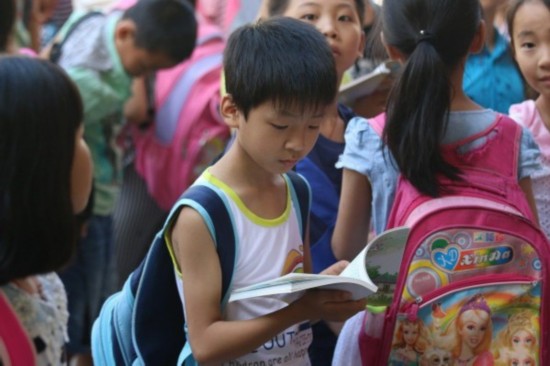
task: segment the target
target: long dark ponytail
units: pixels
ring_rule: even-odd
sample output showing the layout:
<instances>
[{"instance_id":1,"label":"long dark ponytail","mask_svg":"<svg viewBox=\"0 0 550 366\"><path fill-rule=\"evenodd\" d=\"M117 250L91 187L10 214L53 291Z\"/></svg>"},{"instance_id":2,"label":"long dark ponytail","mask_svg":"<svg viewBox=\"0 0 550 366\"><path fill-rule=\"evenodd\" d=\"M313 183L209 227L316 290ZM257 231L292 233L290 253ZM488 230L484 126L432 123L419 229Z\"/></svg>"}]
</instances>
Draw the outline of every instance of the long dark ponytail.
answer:
<instances>
[{"instance_id":1,"label":"long dark ponytail","mask_svg":"<svg viewBox=\"0 0 550 366\"><path fill-rule=\"evenodd\" d=\"M400 51L407 59L388 99L386 126L384 132L384 138L403 176L421 192L434 197L440 194L437 176L441 174L456 180L460 179L460 170L446 162L440 152L440 142L447 128L450 106L452 97L451 72L467 54L481 18L479 0L385 0L383 8L383 32L386 43Z\"/></svg>"}]
</instances>

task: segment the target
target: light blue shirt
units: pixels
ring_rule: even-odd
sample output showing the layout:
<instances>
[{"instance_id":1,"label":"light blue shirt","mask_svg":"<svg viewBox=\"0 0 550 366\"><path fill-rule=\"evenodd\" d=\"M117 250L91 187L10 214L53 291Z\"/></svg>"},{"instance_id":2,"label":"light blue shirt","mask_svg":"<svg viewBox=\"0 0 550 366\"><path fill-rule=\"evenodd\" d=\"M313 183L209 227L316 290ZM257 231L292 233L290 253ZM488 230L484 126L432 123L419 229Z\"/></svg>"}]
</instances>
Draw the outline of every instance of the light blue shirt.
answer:
<instances>
[{"instance_id":1,"label":"light blue shirt","mask_svg":"<svg viewBox=\"0 0 550 366\"><path fill-rule=\"evenodd\" d=\"M373 130L368 122L363 117L356 117L350 121L345 133L345 140L346 144L344 152L336 163L336 167L350 169L367 176L371 184L372 190L372 201L371 208L373 225L376 233L380 233L385 229L388 217L394 201L399 172L396 164L388 149L383 143L379 135ZM489 127L495 120L497 116L494 110L485 109L485 110L457 112L450 112L448 127L442 143L449 144L461 140L478 133ZM530 176L533 171L539 167L537 160L540 152L531 134L527 129L523 128L518 166L518 180ZM461 146L458 150L467 151L478 146L483 143L485 138L483 137L466 145Z\"/></svg>"}]
</instances>

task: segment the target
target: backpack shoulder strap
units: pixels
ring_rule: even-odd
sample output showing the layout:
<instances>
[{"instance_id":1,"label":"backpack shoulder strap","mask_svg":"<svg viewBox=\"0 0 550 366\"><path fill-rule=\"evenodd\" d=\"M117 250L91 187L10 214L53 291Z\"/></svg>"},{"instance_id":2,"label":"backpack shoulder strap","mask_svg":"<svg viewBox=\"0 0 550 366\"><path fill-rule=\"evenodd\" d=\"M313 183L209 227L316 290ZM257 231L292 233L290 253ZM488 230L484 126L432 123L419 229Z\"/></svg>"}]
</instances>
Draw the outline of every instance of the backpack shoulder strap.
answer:
<instances>
[{"instance_id":1,"label":"backpack shoulder strap","mask_svg":"<svg viewBox=\"0 0 550 366\"><path fill-rule=\"evenodd\" d=\"M367 121L368 123L379 136L382 137L385 124L386 114L382 113L372 118L368 118Z\"/></svg>"},{"instance_id":2,"label":"backpack shoulder strap","mask_svg":"<svg viewBox=\"0 0 550 366\"><path fill-rule=\"evenodd\" d=\"M208 186L199 184L191 187L182 195L170 214L163 228L157 235L145 259L131 277L132 287L136 288L135 302L133 314L134 330L134 342L137 352L145 364L172 364L179 356L182 361L191 356L191 349L186 341L185 326L185 318L179 297L172 259L164 238L166 232L174 222L175 214L184 206L194 207L204 218L209 230L212 234L216 245L222 272L222 308L227 302L235 263L236 249L236 242L233 221L223 198L213 189ZM159 356L159 349L173 351Z\"/></svg>"},{"instance_id":3,"label":"backpack shoulder strap","mask_svg":"<svg viewBox=\"0 0 550 366\"><path fill-rule=\"evenodd\" d=\"M61 57L62 53L62 49L64 45L76 28L86 20L98 16L104 16L105 14L99 11L91 11L84 14L72 23L64 33L65 34L58 33L53 42L51 46L48 58L54 63L58 63Z\"/></svg>"},{"instance_id":4,"label":"backpack shoulder strap","mask_svg":"<svg viewBox=\"0 0 550 366\"><path fill-rule=\"evenodd\" d=\"M298 173L292 171L285 173L291 184L292 189L291 193L291 197L293 201L299 210L299 223L302 235L302 239L305 239L309 214L311 207L311 192L310 187L305 178Z\"/></svg>"},{"instance_id":5,"label":"backpack shoulder strap","mask_svg":"<svg viewBox=\"0 0 550 366\"><path fill-rule=\"evenodd\" d=\"M0 364L4 362L9 365L18 366L31 365L35 365L36 361L36 357L35 350L27 333L23 327L11 305L1 290L0 291L0 349Z\"/></svg>"},{"instance_id":6,"label":"backpack shoulder strap","mask_svg":"<svg viewBox=\"0 0 550 366\"><path fill-rule=\"evenodd\" d=\"M177 77L177 81L172 84L170 92L164 98L160 98L158 93L156 96L157 108L155 119L155 126L156 134L160 141L167 143L171 142L177 128L181 112L189 98L188 97L197 81L212 71L222 67L223 51L223 35L215 30L197 39L196 48L190 59L176 67L182 71ZM157 83L167 81L173 77L171 71L169 75L167 72L157 74ZM198 52L200 47L206 47L211 43L210 50L205 49L203 53ZM195 105L200 101L192 100ZM204 100L203 104L210 100Z\"/></svg>"}]
</instances>

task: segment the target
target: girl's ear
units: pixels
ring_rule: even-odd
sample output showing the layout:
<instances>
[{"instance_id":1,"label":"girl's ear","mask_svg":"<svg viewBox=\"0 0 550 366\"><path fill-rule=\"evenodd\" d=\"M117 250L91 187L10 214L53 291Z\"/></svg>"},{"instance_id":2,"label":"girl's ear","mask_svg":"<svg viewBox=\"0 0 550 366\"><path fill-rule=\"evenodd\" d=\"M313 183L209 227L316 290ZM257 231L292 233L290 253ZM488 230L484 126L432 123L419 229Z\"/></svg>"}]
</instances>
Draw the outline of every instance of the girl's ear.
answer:
<instances>
[{"instance_id":1,"label":"girl's ear","mask_svg":"<svg viewBox=\"0 0 550 366\"><path fill-rule=\"evenodd\" d=\"M239 128L239 123L240 111L235 104L230 94L227 94L222 97L220 108L220 112L225 122L229 127L234 128Z\"/></svg>"},{"instance_id":2,"label":"girl's ear","mask_svg":"<svg viewBox=\"0 0 550 366\"><path fill-rule=\"evenodd\" d=\"M362 30L361 29L361 34L360 45L358 51L358 59L362 58L363 57L366 45L366 35L364 31Z\"/></svg>"},{"instance_id":3,"label":"girl's ear","mask_svg":"<svg viewBox=\"0 0 550 366\"><path fill-rule=\"evenodd\" d=\"M380 35L382 43L390 59L393 60L400 61L398 62L403 63L406 61L406 57L402 54L400 50L399 50L395 47L386 43L385 38L383 32Z\"/></svg>"},{"instance_id":4,"label":"girl's ear","mask_svg":"<svg viewBox=\"0 0 550 366\"><path fill-rule=\"evenodd\" d=\"M485 44L486 30L486 25L484 20L481 20L477 30L470 46L469 52L472 53L479 53L483 48Z\"/></svg>"}]
</instances>

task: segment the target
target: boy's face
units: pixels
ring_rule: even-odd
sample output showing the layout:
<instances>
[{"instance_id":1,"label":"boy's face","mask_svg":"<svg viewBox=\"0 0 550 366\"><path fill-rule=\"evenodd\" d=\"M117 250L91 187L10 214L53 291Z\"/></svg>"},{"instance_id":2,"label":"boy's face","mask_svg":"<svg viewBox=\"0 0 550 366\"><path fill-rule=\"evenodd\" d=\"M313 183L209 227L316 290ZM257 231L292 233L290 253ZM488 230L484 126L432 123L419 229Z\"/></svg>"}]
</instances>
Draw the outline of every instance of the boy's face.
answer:
<instances>
[{"instance_id":1,"label":"boy's face","mask_svg":"<svg viewBox=\"0 0 550 366\"><path fill-rule=\"evenodd\" d=\"M122 65L128 74L133 77L139 77L155 71L175 66L177 64L173 60L163 53L159 52L150 52L142 48L137 47L134 45L129 46L123 50L125 51L119 53Z\"/></svg>"},{"instance_id":2,"label":"boy's face","mask_svg":"<svg viewBox=\"0 0 550 366\"><path fill-rule=\"evenodd\" d=\"M280 174L288 171L293 168L296 163L310 152L318 138L320 125L331 107L325 106L316 111L282 110L275 107L271 101L265 102L255 108L251 109L246 120L243 114L233 103L230 95L225 95L222 100L221 110L225 120L230 126L238 129L237 139L235 143L239 145L239 149L258 167L273 174Z\"/></svg>"},{"instance_id":3,"label":"boy's face","mask_svg":"<svg viewBox=\"0 0 550 366\"><path fill-rule=\"evenodd\" d=\"M162 52L151 52L143 48L137 46L135 42L135 35L136 29L134 23L129 20L121 20L117 25L115 33L115 44L122 64L127 73L133 77L139 77L158 70L172 67L177 64L169 56Z\"/></svg>"},{"instance_id":4,"label":"boy's face","mask_svg":"<svg viewBox=\"0 0 550 366\"><path fill-rule=\"evenodd\" d=\"M365 44L364 34L362 30L362 26L354 0L290 0L284 15L308 22L315 26L320 32L324 34L332 49L335 58L337 71L340 78L354 63L362 54Z\"/></svg>"}]
</instances>

